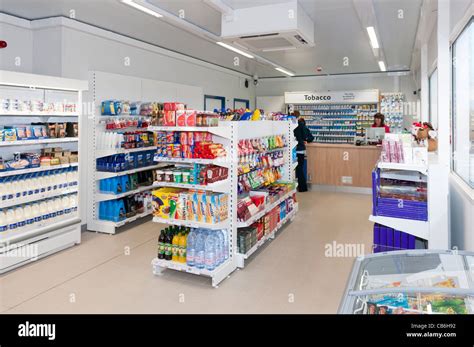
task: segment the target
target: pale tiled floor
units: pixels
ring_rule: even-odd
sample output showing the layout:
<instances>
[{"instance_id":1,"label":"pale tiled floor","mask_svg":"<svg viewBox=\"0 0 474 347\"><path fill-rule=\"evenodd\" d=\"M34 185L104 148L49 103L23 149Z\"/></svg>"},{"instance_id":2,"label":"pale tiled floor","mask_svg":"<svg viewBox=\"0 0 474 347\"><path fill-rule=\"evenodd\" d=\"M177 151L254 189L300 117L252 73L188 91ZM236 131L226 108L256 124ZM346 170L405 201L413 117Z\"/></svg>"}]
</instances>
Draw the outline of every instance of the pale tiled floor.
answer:
<instances>
[{"instance_id":1,"label":"pale tiled floor","mask_svg":"<svg viewBox=\"0 0 474 347\"><path fill-rule=\"evenodd\" d=\"M216 289L212 287L208 278L168 270L161 276L152 275L150 262L155 255L159 226L150 222L138 224L114 236L85 232L81 245L64 251L9 273L0 278L0 312L13 313L336 313L354 258L335 258L325 257L325 245L334 241L341 243L363 243L368 253L372 235L370 223L367 219L370 212L370 196L364 195L324 192L309 192L298 195L300 210L293 222L279 232L276 237L247 261L245 269L236 271ZM124 254L128 248L131 254Z\"/></svg>"}]
</instances>

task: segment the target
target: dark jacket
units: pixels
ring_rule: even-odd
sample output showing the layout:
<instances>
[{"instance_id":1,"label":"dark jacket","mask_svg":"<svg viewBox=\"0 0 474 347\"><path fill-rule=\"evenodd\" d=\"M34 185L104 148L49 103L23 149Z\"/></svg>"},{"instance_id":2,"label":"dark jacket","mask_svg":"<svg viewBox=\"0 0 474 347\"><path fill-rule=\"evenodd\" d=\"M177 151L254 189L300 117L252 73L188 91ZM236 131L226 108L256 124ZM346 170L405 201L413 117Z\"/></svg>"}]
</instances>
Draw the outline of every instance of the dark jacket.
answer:
<instances>
[{"instance_id":1,"label":"dark jacket","mask_svg":"<svg viewBox=\"0 0 474 347\"><path fill-rule=\"evenodd\" d=\"M306 126L302 124L299 124L294 130L294 136L296 137L297 143L296 150L298 151L302 151L306 149L305 142L312 142L314 139L314 137Z\"/></svg>"}]
</instances>

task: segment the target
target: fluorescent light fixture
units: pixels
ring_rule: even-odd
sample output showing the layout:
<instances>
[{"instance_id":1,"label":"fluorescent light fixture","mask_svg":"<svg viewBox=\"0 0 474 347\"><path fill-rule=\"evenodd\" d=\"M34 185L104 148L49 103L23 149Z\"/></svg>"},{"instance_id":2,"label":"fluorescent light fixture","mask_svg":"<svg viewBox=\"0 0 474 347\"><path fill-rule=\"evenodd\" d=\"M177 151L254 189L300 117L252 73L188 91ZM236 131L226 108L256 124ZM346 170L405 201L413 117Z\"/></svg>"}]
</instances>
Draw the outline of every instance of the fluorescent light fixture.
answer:
<instances>
[{"instance_id":1,"label":"fluorescent light fixture","mask_svg":"<svg viewBox=\"0 0 474 347\"><path fill-rule=\"evenodd\" d=\"M295 74L289 71L279 67L278 67L274 69L285 74L289 76L295 76Z\"/></svg>"},{"instance_id":2,"label":"fluorescent light fixture","mask_svg":"<svg viewBox=\"0 0 474 347\"><path fill-rule=\"evenodd\" d=\"M134 2L133 0L121 0L122 2L123 3L148 14L156 17L159 18L164 17L161 14L149 8Z\"/></svg>"},{"instance_id":3,"label":"fluorescent light fixture","mask_svg":"<svg viewBox=\"0 0 474 347\"><path fill-rule=\"evenodd\" d=\"M386 67L384 61L379 61L378 63L381 71L386 71Z\"/></svg>"},{"instance_id":4,"label":"fluorescent light fixture","mask_svg":"<svg viewBox=\"0 0 474 347\"><path fill-rule=\"evenodd\" d=\"M377 38L374 27L371 26L366 28L369 36L372 47L375 49L379 48L379 44Z\"/></svg>"},{"instance_id":5,"label":"fluorescent light fixture","mask_svg":"<svg viewBox=\"0 0 474 347\"><path fill-rule=\"evenodd\" d=\"M248 58L254 59L253 58L255 57L245 52L230 45L223 42L215 42L219 45L230 50L242 55Z\"/></svg>"}]
</instances>

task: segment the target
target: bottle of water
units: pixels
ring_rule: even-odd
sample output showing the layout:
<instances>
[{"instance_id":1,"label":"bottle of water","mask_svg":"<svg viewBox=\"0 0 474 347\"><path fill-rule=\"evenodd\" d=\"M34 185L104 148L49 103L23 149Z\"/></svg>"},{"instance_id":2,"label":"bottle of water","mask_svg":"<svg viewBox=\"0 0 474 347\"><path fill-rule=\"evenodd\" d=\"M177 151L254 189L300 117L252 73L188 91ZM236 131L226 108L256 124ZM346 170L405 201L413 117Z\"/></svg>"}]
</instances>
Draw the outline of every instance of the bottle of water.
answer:
<instances>
[{"instance_id":1,"label":"bottle of water","mask_svg":"<svg viewBox=\"0 0 474 347\"><path fill-rule=\"evenodd\" d=\"M229 257L229 247L228 243L227 232L226 230L222 230L223 241L224 253L224 261L228 259Z\"/></svg>"},{"instance_id":2,"label":"bottle of water","mask_svg":"<svg viewBox=\"0 0 474 347\"><path fill-rule=\"evenodd\" d=\"M203 269L205 265L204 263L205 259L205 235L203 231L201 230L197 230L197 233L195 247L195 255L194 260L195 266L199 269Z\"/></svg>"},{"instance_id":3,"label":"bottle of water","mask_svg":"<svg viewBox=\"0 0 474 347\"><path fill-rule=\"evenodd\" d=\"M195 254L196 240L196 236L197 230L193 230L188 234L187 239L186 260L188 266L195 266Z\"/></svg>"},{"instance_id":4,"label":"bottle of water","mask_svg":"<svg viewBox=\"0 0 474 347\"><path fill-rule=\"evenodd\" d=\"M211 232L209 232L205 240L205 266L207 270L211 271L215 269L216 265L216 239L215 235Z\"/></svg>"},{"instance_id":5,"label":"bottle of water","mask_svg":"<svg viewBox=\"0 0 474 347\"><path fill-rule=\"evenodd\" d=\"M225 259L224 236L221 230L217 230L216 233L217 238L216 253L216 261L217 265L219 265L223 263Z\"/></svg>"}]
</instances>

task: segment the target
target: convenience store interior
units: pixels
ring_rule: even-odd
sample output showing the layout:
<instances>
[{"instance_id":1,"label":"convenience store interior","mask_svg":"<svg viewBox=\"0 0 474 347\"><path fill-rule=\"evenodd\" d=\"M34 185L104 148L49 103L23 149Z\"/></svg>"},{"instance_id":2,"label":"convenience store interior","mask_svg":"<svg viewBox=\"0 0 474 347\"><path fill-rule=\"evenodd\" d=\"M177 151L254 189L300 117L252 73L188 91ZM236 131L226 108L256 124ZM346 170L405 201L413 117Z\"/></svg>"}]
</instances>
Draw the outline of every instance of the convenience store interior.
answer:
<instances>
[{"instance_id":1,"label":"convenience store interior","mask_svg":"<svg viewBox=\"0 0 474 347\"><path fill-rule=\"evenodd\" d=\"M400 314L396 304L376 296L361 306L357 293L369 272L374 279L372 290L400 283L407 287L437 286L463 289L456 307L411 307L404 312L474 313L474 305L462 297L474 294L474 126L472 91L474 76L474 2L470 0L271 0L3 0L0 5L0 242L0 313L323 313L370 313L370 305ZM301 116L312 136L301 153L295 134ZM301 156L305 157L303 172L309 188L303 193L297 170ZM382 113L389 132L372 128L376 112ZM202 268L197 265L199 239L203 240ZM420 256L419 267L405 256L411 252ZM48 187L35 193L34 183ZM464 268L454 267L462 257ZM190 264L191 247L196 254ZM400 273L399 263L408 273Z\"/></svg>"}]
</instances>

